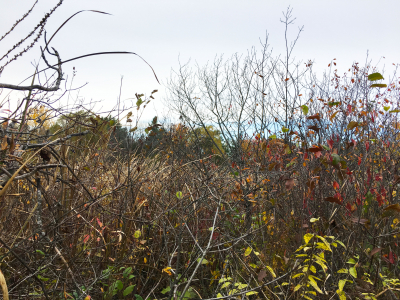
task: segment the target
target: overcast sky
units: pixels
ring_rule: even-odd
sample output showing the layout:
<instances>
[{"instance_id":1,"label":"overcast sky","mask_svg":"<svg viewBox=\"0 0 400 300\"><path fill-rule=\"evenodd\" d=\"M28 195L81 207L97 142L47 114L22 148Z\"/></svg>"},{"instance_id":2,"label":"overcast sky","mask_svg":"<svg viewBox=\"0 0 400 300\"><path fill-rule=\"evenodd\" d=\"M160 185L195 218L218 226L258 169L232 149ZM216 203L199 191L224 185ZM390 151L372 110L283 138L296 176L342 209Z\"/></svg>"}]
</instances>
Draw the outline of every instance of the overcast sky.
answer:
<instances>
[{"instance_id":1,"label":"overcast sky","mask_svg":"<svg viewBox=\"0 0 400 300\"><path fill-rule=\"evenodd\" d=\"M274 55L284 54L285 45L284 34L285 27L280 21L282 14L290 4L296 23L289 30L289 40L297 35L298 27L305 26L294 51L297 60L315 60L315 70L323 70L333 58L337 59L339 70L344 72L355 61L365 63L367 51L373 63L389 69L392 63L400 63L400 0L379 1L365 0L303 0L281 1L273 0L140 0L65 0L47 24L47 31L49 36L70 16L79 10L90 9L108 12L111 16L87 12L77 15L60 31L52 43L64 60L88 53L104 51L130 51L138 53L153 67L161 83L157 83L150 68L136 56L124 55L114 55L91 57L65 64L62 68L70 86L73 66L77 72L71 87L88 84L79 91L78 98L102 102L97 108L108 109L115 105L119 95L121 75L123 79L121 100L133 98L135 93L148 93L157 88L155 106L147 107L144 119L166 112L162 107L166 95L164 86L172 70L178 67L178 57L181 62L191 61L202 65L222 54L227 58L236 53L244 53L253 46L258 47L268 31L270 44ZM1 55L30 30L58 0L39 0L32 14L8 37L0 43ZM0 82L17 84L35 71L31 63L38 60L40 48L35 48L5 69L0 78ZM1 5L0 22L0 33L1 37L32 5L34 0L0 0ZM22 98L23 94L15 92L9 94L3 91L0 101L6 97L14 101ZM77 97L77 92L70 97Z\"/></svg>"}]
</instances>

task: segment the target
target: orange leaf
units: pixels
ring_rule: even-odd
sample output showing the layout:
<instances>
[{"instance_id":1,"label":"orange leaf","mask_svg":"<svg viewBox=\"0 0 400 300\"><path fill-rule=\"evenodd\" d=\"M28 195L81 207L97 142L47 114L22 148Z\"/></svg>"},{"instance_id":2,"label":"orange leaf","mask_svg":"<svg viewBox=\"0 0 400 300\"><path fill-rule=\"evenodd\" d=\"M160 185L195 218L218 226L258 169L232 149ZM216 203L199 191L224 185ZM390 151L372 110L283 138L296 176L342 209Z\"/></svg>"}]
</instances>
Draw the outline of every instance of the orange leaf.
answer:
<instances>
[{"instance_id":1,"label":"orange leaf","mask_svg":"<svg viewBox=\"0 0 400 300\"><path fill-rule=\"evenodd\" d=\"M83 241L83 243L87 243L90 237L90 235L86 235Z\"/></svg>"}]
</instances>

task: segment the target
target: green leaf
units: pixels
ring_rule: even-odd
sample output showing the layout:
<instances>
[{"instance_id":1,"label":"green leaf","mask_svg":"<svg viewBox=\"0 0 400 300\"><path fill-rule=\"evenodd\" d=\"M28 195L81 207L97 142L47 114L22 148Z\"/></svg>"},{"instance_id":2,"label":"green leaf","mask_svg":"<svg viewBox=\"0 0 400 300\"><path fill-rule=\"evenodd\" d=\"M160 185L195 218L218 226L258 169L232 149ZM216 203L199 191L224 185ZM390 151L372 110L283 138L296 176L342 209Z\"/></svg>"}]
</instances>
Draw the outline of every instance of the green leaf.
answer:
<instances>
[{"instance_id":1,"label":"green leaf","mask_svg":"<svg viewBox=\"0 0 400 300\"><path fill-rule=\"evenodd\" d=\"M385 111L388 111L390 108L390 106L385 106L383 107Z\"/></svg>"},{"instance_id":2,"label":"green leaf","mask_svg":"<svg viewBox=\"0 0 400 300\"><path fill-rule=\"evenodd\" d=\"M247 247L247 249L245 251L244 255L247 256L251 254L252 250L252 248L251 247Z\"/></svg>"},{"instance_id":3,"label":"green leaf","mask_svg":"<svg viewBox=\"0 0 400 300\"><path fill-rule=\"evenodd\" d=\"M51 278L47 278L40 276L42 275L37 275L37 277L41 280L45 282L49 280Z\"/></svg>"},{"instance_id":4,"label":"green leaf","mask_svg":"<svg viewBox=\"0 0 400 300\"><path fill-rule=\"evenodd\" d=\"M136 300L143 300L143 299L140 295L136 294L134 295L136 298Z\"/></svg>"},{"instance_id":5,"label":"green leaf","mask_svg":"<svg viewBox=\"0 0 400 300\"><path fill-rule=\"evenodd\" d=\"M384 88L388 86L385 84L373 84L370 86L371 88L373 87Z\"/></svg>"},{"instance_id":6,"label":"green leaf","mask_svg":"<svg viewBox=\"0 0 400 300\"><path fill-rule=\"evenodd\" d=\"M124 290L123 295L124 297L130 294L130 292L131 294L133 290L135 286L136 285L131 285L129 286ZM137 296L139 295L135 295L137 300L138 300L138 298ZM139 296L141 299L142 297Z\"/></svg>"},{"instance_id":7,"label":"green leaf","mask_svg":"<svg viewBox=\"0 0 400 300\"><path fill-rule=\"evenodd\" d=\"M109 123L110 126L113 126L115 124L115 120L110 120Z\"/></svg>"},{"instance_id":8,"label":"green leaf","mask_svg":"<svg viewBox=\"0 0 400 300\"><path fill-rule=\"evenodd\" d=\"M204 258L203 259L201 263L203 265L205 265L209 263L209 261ZM197 262L200 262L201 258L199 258L198 257Z\"/></svg>"},{"instance_id":9,"label":"green leaf","mask_svg":"<svg viewBox=\"0 0 400 300\"><path fill-rule=\"evenodd\" d=\"M217 298L222 298L224 296L220 293L218 293L217 296Z\"/></svg>"},{"instance_id":10,"label":"green leaf","mask_svg":"<svg viewBox=\"0 0 400 300\"><path fill-rule=\"evenodd\" d=\"M42 251L37 249L36 252L44 256L45 256L45 253Z\"/></svg>"},{"instance_id":11,"label":"green leaf","mask_svg":"<svg viewBox=\"0 0 400 300\"><path fill-rule=\"evenodd\" d=\"M139 109L140 106L143 102L144 101L140 98L139 98L136 103L136 105Z\"/></svg>"},{"instance_id":12,"label":"green leaf","mask_svg":"<svg viewBox=\"0 0 400 300\"><path fill-rule=\"evenodd\" d=\"M182 192L180 191L179 190L176 194L176 197L179 199L181 199L183 196Z\"/></svg>"},{"instance_id":13,"label":"green leaf","mask_svg":"<svg viewBox=\"0 0 400 300\"><path fill-rule=\"evenodd\" d=\"M356 261L352 258L350 258L347 262L347 263L352 264L356 264Z\"/></svg>"},{"instance_id":14,"label":"green leaf","mask_svg":"<svg viewBox=\"0 0 400 300\"><path fill-rule=\"evenodd\" d=\"M357 278L357 272L355 267L351 267L349 270L350 275L354 277L355 278Z\"/></svg>"},{"instance_id":15,"label":"green leaf","mask_svg":"<svg viewBox=\"0 0 400 300\"><path fill-rule=\"evenodd\" d=\"M282 132L284 132L285 133L289 131L289 129L283 126L282 128Z\"/></svg>"},{"instance_id":16,"label":"green leaf","mask_svg":"<svg viewBox=\"0 0 400 300\"><path fill-rule=\"evenodd\" d=\"M170 286L169 286L165 288L160 292L163 294L165 294L171 290Z\"/></svg>"},{"instance_id":17,"label":"green leaf","mask_svg":"<svg viewBox=\"0 0 400 300\"><path fill-rule=\"evenodd\" d=\"M375 81L384 79L384 78L381 74L377 72L378 73L373 73L369 75L368 74L368 79L371 81Z\"/></svg>"},{"instance_id":18,"label":"green leaf","mask_svg":"<svg viewBox=\"0 0 400 300\"><path fill-rule=\"evenodd\" d=\"M271 139L276 139L277 138L275 134L268 137Z\"/></svg>"},{"instance_id":19,"label":"green leaf","mask_svg":"<svg viewBox=\"0 0 400 300\"><path fill-rule=\"evenodd\" d=\"M129 277L128 276L132 271L132 267L129 267L125 269L123 273L123 277L125 278Z\"/></svg>"},{"instance_id":20,"label":"green leaf","mask_svg":"<svg viewBox=\"0 0 400 300\"><path fill-rule=\"evenodd\" d=\"M308 106L307 105L303 105L301 106L303 114L306 115L308 114L309 110Z\"/></svg>"},{"instance_id":21,"label":"green leaf","mask_svg":"<svg viewBox=\"0 0 400 300\"><path fill-rule=\"evenodd\" d=\"M135 231L134 236L134 238L139 239L141 235L141 231L140 230L136 230L138 231Z\"/></svg>"},{"instance_id":22,"label":"green leaf","mask_svg":"<svg viewBox=\"0 0 400 300\"><path fill-rule=\"evenodd\" d=\"M221 288L225 288L229 286L231 283L232 282L225 282L221 287Z\"/></svg>"},{"instance_id":23,"label":"green leaf","mask_svg":"<svg viewBox=\"0 0 400 300\"><path fill-rule=\"evenodd\" d=\"M115 282L115 285L116 289L121 290L123 289L123 285L122 281L118 280Z\"/></svg>"},{"instance_id":24,"label":"green leaf","mask_svg":"<svg viewBox=\"0 0 400 300\"><path fill-rule=\"evenodd\" d=\"M328 105L331 107L336 106L340 104L340 102L328 102Z\"/></svg>"},{"instance_id":25,"label":"green leaf","mask_svg":"<svg viewBox=\"0 0 400 300\"><path fill-rule=\"evenodd\" d=\"M400 112L400 110L393 110L389 111L389 113L396 113Z\"/></svg>"},{"instance_id":26,"label":"green leaf","mask_svg":"<svg viewBox=\"0 0 400 300\"><path fill-rule=\"evenodd\" d=\"M332 154L333 161L332 161L334 165L337 165L340 161L341 159L339 155L337 154Z\"/></svg>"},{"instance_id":27,"label":"green leaf","mask_svg":"<svg viewBox=\"0 0 400 300\"><path fill-rule=\"evenodd\" d=\"M310 221L312 223L319 221L320 218L311 218Z\"/></svg>"}]
</instances>

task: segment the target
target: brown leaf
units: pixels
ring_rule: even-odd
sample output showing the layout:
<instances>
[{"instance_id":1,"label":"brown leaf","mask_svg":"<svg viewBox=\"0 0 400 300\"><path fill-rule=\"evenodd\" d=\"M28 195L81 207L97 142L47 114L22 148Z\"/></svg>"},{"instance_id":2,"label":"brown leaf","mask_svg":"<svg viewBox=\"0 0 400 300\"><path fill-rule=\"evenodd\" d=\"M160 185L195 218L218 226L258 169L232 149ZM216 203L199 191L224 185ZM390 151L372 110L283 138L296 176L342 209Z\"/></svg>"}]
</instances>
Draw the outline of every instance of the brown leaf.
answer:
<instances>
[{"instance_id":1,"label":"brown leaf","mask_svg":"<svg viewBox=\"0 0 400 300\"><path fill-rule=\"evenodd\" d=\"M294 179L292 178L290 178L286 180L285 185L285 186L287 190L291 190L293 188L294 184Z\"/></svg>"},{"instance_id":2,"label":"brown leaf","mask_svg":"<svg viewBox=\"0 0 400 300\"><path fill-rule=\"evenodd\" d=\"M10 153L14 153L13 152L15 148L14 134L12 134L10 146L10 151L9 149Z\"/></svg>"},{"instance_id":3,"label":"brown leaf","mask_svg":"<svg viewBox=\"0 0 400 300\"><path fill-rule=\"evenodd\" d=\"M350 130L354 129L355 127L359 126L359 123L354 121L352 121L347 125L347 129Z\"/></svg>"},{"instance_id":4,"label":"brown leaf","mask_svg":"<svg viewBox=\"0 0 400 300\"><path fill-rule=\"evenodd\" d=\"M362 225L369 223L369 220L367 219L359 219L358 217L355 217L350 219L351 221L351 222L355 223L364 224Z\"/></svg>"},{"instance_id":5,"label":"brown leaf","mask_svg":"<svg viewBox=\"0 0 400 300\"><path fill-rule=\"evenodd\" d=\"M313 146L315 147L308 148L308 150L306 151L313 152L319 152L324 150L322 147L318 146L319 147Z\"/></svg>"},{"instance_id":6,"label":"brown leaf","mask_svg":"<svg viewBox=\"0 0 400 300\"><path fill-rule=\"evenodd\" d=\"M375 248L371 251L370 256L372 256L382 250L384 248L381 248L377 247L379 248Z\"/></svg>"},{"instance_id":7,"label":"brown leaf","mask_svg":"<svg viewBox=\"0 0 400 300\"><path fill-rule=\"evenodd\" d=\"M45 162L49 162L51 159L51 154L49 150L45 148L41 150L39 154L41 157Z\"/></svg>"},{"instance_id":8,"label":"brown leaf","mask_svg":"<svg viewBox=\"0 0 400 300\"><path fill-rule=\"evenodd\" d=\"M318 126L312 125L313 126L308 126L308 129L315 130L313 131L319 132L320 128Z\"/></svg>"},{"instance_id":9,"label":"brown leaf","mask_svg":"<svg viewBox=\"0 0 400 300\"><path fill-rule=\"evenodd\" d=\"M7 149L8 145L7 138L7 136L4 136L2 140L1 147L1 149L2 151Z\"/></svg>"},{"instance_id":10,"label":"brown leaf","mask_svg":"<svg viewBox=\"0 0 400 300\"><path fill-rule=\"evenodd\" d=\"M317 114L309 116L308 118L307 116L307 119L312 120L316 119L316 120L320 121L320 119L321 119L319 114L317 112Z\"/></svg>"},{"instance_id":11,"label":"brown leaf","mask_svg":"<svg viewBox=\"0 0 400 300\"><path fill-rule=\"evenodd\" d=\"M398 203L396 204L390 205L385 208L384 211L395 210L393 211L400 212L400 204Z\"/></svg>"},{"instance_id":12,"label":"brown leaf","mask_svg":"<svg viewBox=\"0 0 400 300\"><path fill-rule=\"evenodd\" d=\"M263 280L267 275L266 271L264 268L263 271L262 269L258 275L258 281L260 282L264 281Z\"/></svg>"},{"instance_id":13,"label":"brown leaf","mask_svg":"<svg viewBox=\"0 0 400 300\"><path fill-rule=\"evenodd\" d=\"M330 203L335 203L341 205L342 203L340 199L333 197L328 197L324 199L326 200L324 201L332 202Z\"/></svg>"}]
</instances>

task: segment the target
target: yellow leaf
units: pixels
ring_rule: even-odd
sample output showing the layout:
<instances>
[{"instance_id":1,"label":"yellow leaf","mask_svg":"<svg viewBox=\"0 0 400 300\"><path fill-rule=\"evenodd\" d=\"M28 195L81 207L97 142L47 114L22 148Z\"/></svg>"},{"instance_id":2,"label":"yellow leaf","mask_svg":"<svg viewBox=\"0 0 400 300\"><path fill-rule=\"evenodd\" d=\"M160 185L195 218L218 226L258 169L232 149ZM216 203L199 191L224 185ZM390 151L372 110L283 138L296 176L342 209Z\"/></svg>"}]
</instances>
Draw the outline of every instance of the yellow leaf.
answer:
<instances>
[{"instance_id":1,"label":"yellow leaf","mask_svg":"<svg viewBox=\"0 0 400 300\"><path fill-rule=\"evenodd\" d=\"M273 277L276 278L276 275L272 268L270 266L266 266L266 267Z\"/></svg>"},{"instance_id":2,"label":"yellow leaf","mask_svg":"<svg viewBox=\"0 0 400 300\"><path fill-rule=\"evenodd\" d=\"M299 284L294 288L294 292L295 292L301 288L302 286L303 285Z\"/></svg>"},{"instance_id":3,"label":"yellow leaf","mask_svg":"<svg viewBox=\"0 0 400 300\"><path fill-rule=\"evenodd\" d=\"M306 244L314 237L314 234L308 233L303 236L305 237L303 237Z\"/></svg>"},{"instance_id":4,"label":"yellow leaf","mask_svg":"<svg viewBox=\"0 0 400 300\"><path fill-rule=\"evenodd\" d=\"M357 278L357 272L355 267L351 267L350 269L349 267L349 273L355 278Z\"/></svg>"},{"instance_id":5,"label":"yellow leaf","mask_svg":"<svg viewBox=\"0 0 400 300\"><path fill-rule=\"evenodd\" d=\"M173 274L171 273L173 272L169 271L173 269L171 267L167 267L163 269L162 272L165 273L166 273L171 276Z\"/></svg>"},{"instance_id":6,"label":"yellow leaf","mask_svg":"<svg viewBox=\"0 0 400 300\"><path fill-rule=\"evenodd\" d=\"M338 291L336 291L338 295L340 300L346 300L346 296L344 292L345 291L336 290Z\"/></svg>"},{"instance_id":7,"label":"yellow leaf","mask_svg":"<svg viewBox=\"0 0 400 300\"><path fill-rule=\"evenodd\" d=\"M345 287L346 279L343 279L339 281L338 286L339 287L339 291L343 291L344 285Z\"/></svg>"},{"instance_id":8,"label":"yellow leaf","mask_svg":"<svg viewBox=\"0 0 400 300\"><path fill-rule=\"evenodd\" d=\"M245 251L245 254L243 255L247 256L251 254L252 250L252 248L248 247L247 248Z\"/></svg>"},{"instance_id":9,"label":"yellow leaf","mask_svg":"<svg viewBox=\"0 0 400 300\"><path fill-rule=\"evenodd\" d=\"M317 283L312 276L309 275L308 277L310 285L318 292L322 294L323 293L318 286Z\"/></svg>"},{"instance_id":10,"label":"yellow leaf","mask_svg":"<svg viewBox=\"0 0 400 300\"><path fill-rule=\"evenodd\" d=\"M330 118L330 120L332 123L334 118L335 118L339 111L335 112Z\"/></svg>"}]
</instances>

